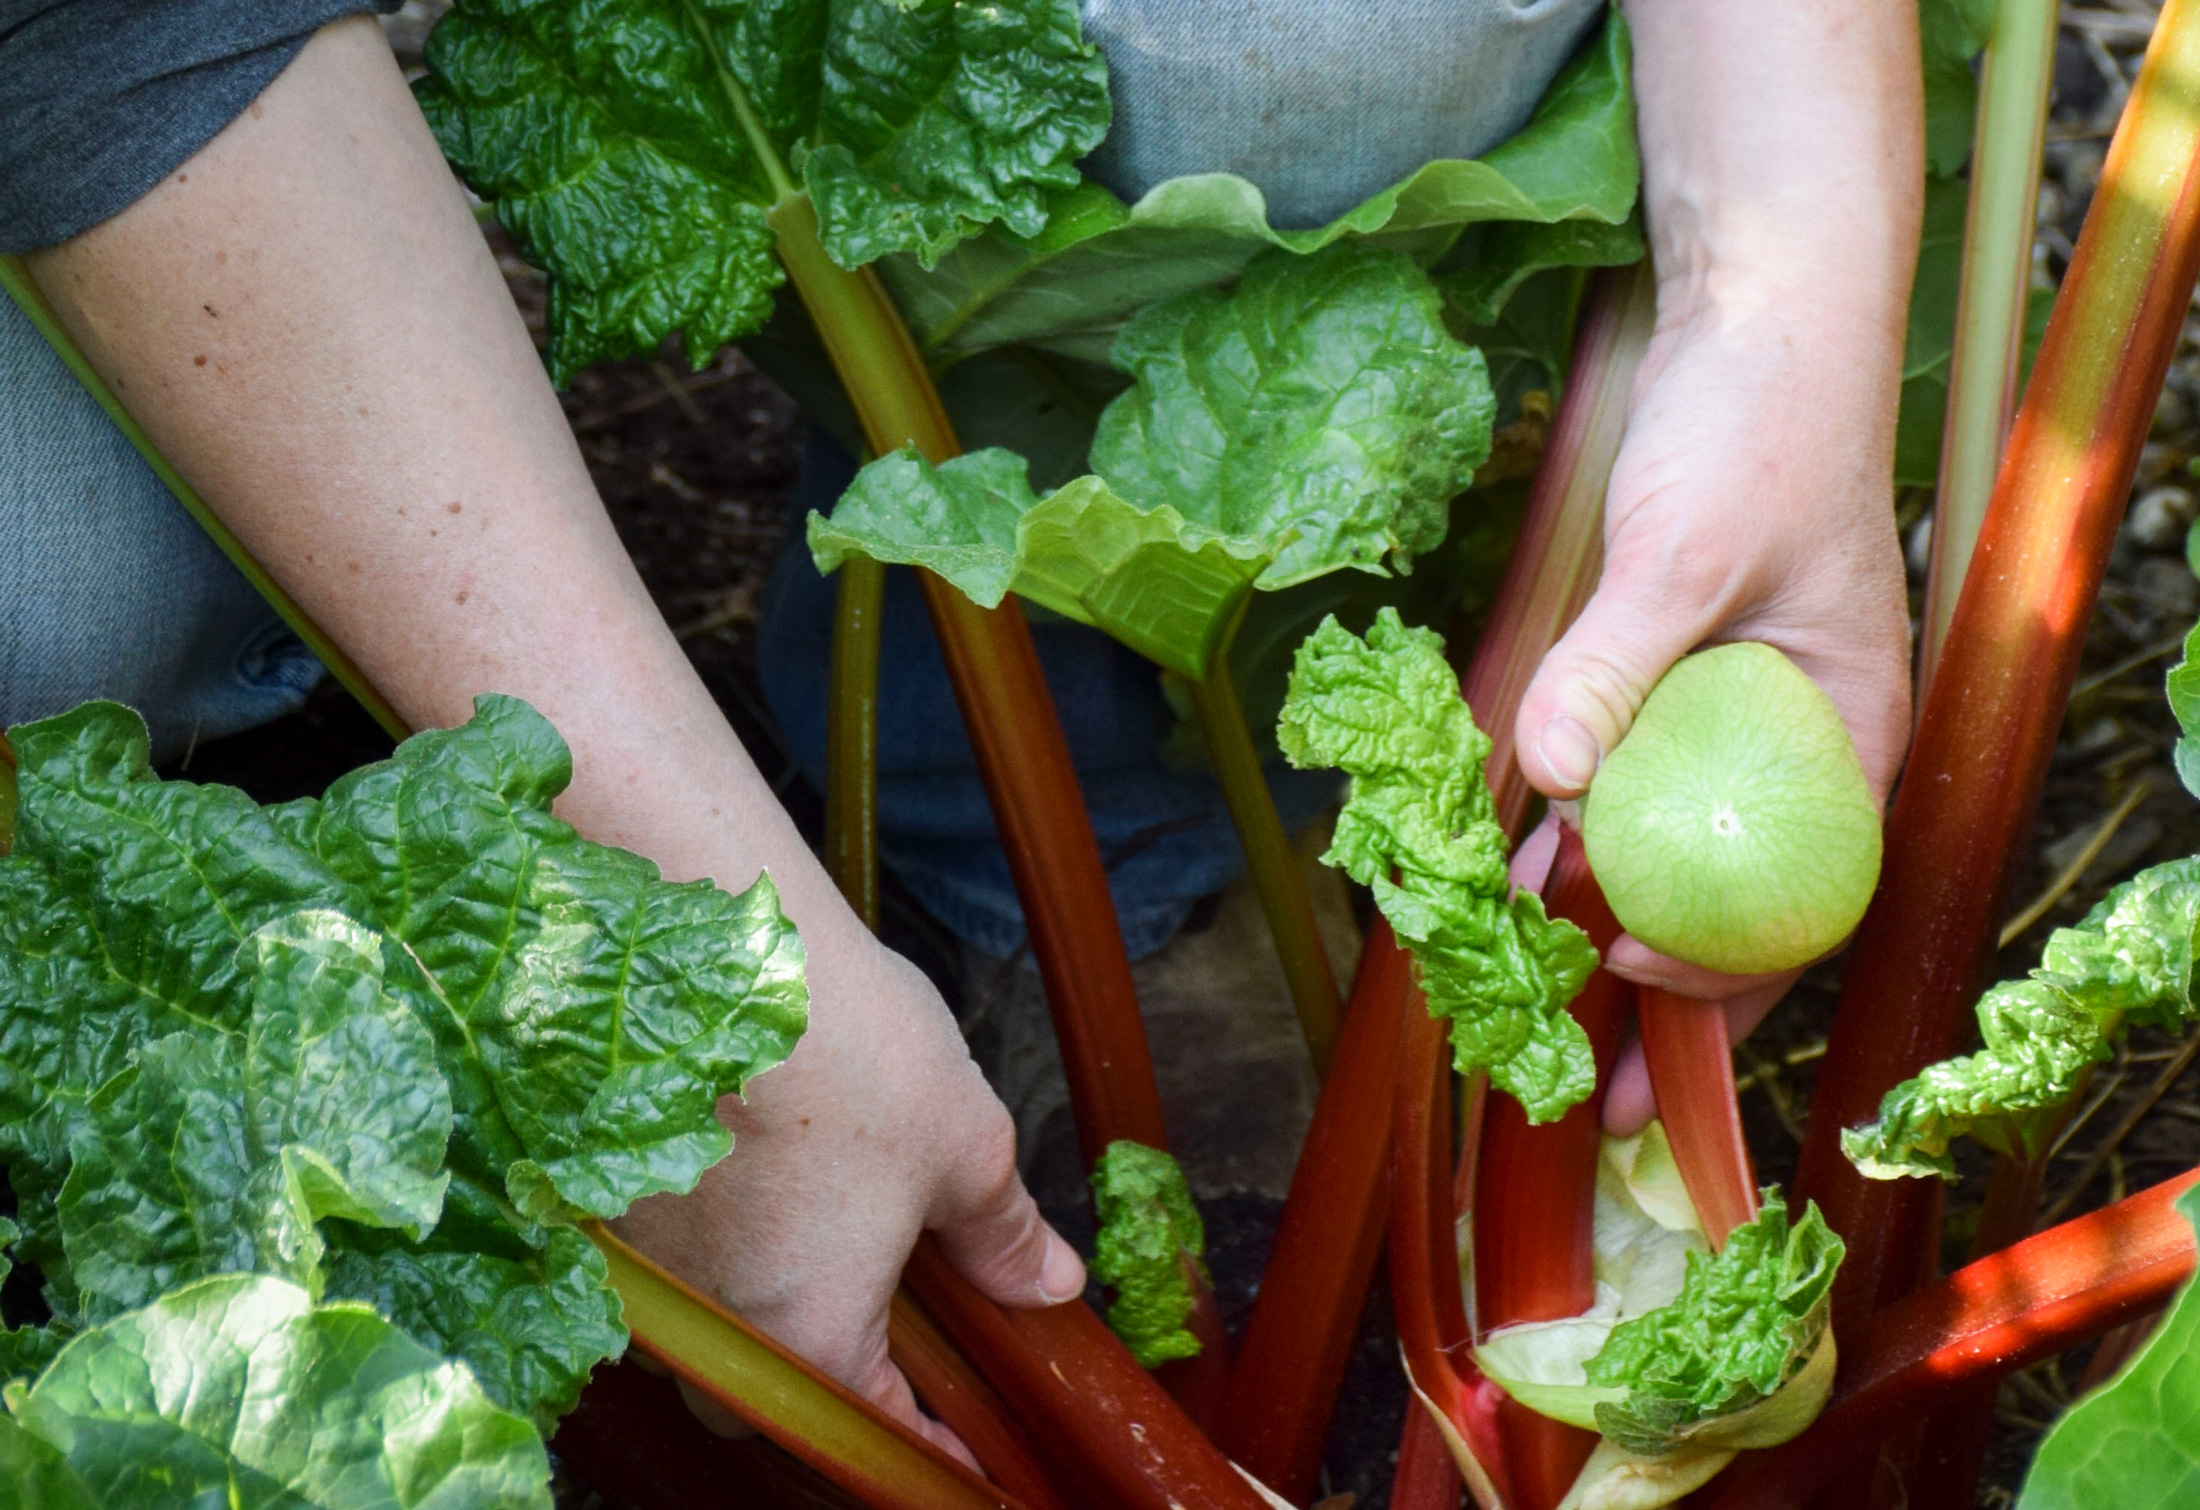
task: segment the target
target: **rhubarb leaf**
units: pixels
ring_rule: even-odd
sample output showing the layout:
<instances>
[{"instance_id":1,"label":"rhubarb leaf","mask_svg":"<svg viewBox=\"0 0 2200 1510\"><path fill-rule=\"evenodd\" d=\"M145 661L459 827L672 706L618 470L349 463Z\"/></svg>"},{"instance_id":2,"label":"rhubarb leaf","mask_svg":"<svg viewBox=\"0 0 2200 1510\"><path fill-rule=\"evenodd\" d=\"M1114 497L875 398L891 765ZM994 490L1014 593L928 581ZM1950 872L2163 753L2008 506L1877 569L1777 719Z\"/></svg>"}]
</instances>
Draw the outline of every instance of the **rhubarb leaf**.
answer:
<instances>
[{"instance_id":1,"label":"rhubarb leaf","mask_svg":"<svg viewBox=\"0 0 2200 1510\"><path fill-rule=\"evenodd\" d=\"M2174 751L2174 763L2180 779L2190 793L2200 797L2200 624L2187 637L2183 656L2166 677L2166 695L2171 709L2178 722L2181 734Z\"/></svg>"},{"instance_id":2,"label":"rhubarb leaf","mask_svg":"<svg viewBox=\"0 0 2200 1510\"><path fill-rule=\"evenodd\" d=\"M1252 263L1233 292L1201 291L1152 307L1125 326L1113 360L1137 382L1103 414L1092 448L1093 467L1117 493L1148 508L1171 504L1188 518L1234 536L1266 542L1275 554L1259 585L1273 591L1347 565L1378 571L1386 558L1401 572L1445 537L1449 504L1488 455L1494 406L1483 356L1452 337L1443 324L1441 295L1410 259L1361 243L1343 243L1308 258L1273 253Z\"/></svg>"},{"instance_id":3,"label":"rhubarb leaf","mask_svg":"<svg viewBox=\"0 0 2200 1510\"><path fill-rule=\"evenodd\" d=\"M487 697L469 725L410 739L393 759L340 780L326 798L263 811L232 790L153 780L137 715L103 704L13 732L25 755L22 840L0 866L0 1148L27 1232L18 1249L42 1266L63 1331L99 1320L192 1276L241 1267L375 1299L424 1336L477 1364L494 1400L545 1423L570 1406L590 1367L626 1340L596 1253L558 1219L616 1215L641 1194L685 1190L731 1145L715 1106L786 1055L806 1020L801 948L766 879L736 898L703 883L669 885L641 858L584 841L548 811L571 771L565 745L524 703ZM13 1334L1 1359L36 1359L36 1334Z\"/></svg>"},{"instance_id":4,"label":"rhubarb leaf","mask_svg":"<svg viewBox=\"0 0 2200 1510\"><path fill-rule=\"evenodd\" d=\"M1045 229L1047 193L1077 184L1075 161L1099 143L1109 123L1105 62L1083 41L1073 0L780 0L765 6L738 0L465 0L431 34L419 101L448 157L550 278L551 369L560 382L591 361L650 352L677 329L698 368L722 345L761 326L780 281L768 211L802 186L811 194L827 254L851 269L897 251L929 268L949 248L989 223L1026 237Z\"/></svg>"},{"instance_id":5,"label":"rhubarb leaf","mask_svg":"<svg viewBox=\"0 0 2200 1510\"><path fill-rule=\"evenodd\" d=\"M738 897L705 882L667 884L647 859L584 840L549 810L571 777L570 753L544 718L516 699L483 696L467 725L413 736L389 760L342 777L319 805L296 804L285 819L293 835L349 886L349 910L389 936L390 979L435 1033L454 1103L453 1169L503 1189L526 1216L615 1216L645 1194L685 1191L732 1146L714 1106L786 1056L807 1019L801 948L766 876Z\"/></svg>"},{"instance_id":6,"label":"rhubarb leaf","mask_svg":"<svg viewBox=\"0 0 2200 1510\"><path fill-rule=\"evenodd\" d=\"M88 1318L97 1321L149 1302L185 1280L232 1270L272 1273L315 1288L322 1245L313 1223L330 1216L423 1234L438 1222L447 1178L441 1169L451 1126L450 1102L427 1030L382 988L381 938L336 913L299 913L262 929L248 941L254 1013L247 1039L178 1032L139 1048L134 1064L95 1092L72 1142L73 1163L59 1199L63 1245Z\"/></svg>"},{"instance_id":7,"label":"rhubarb leaf","mask_svg":"<svg viewBox=\"0 0 2200 1510\"><path fill-rule=\"evenodd\" d=\"M492 1403L532 1418L545 1436L574 1405L596 1362L621 1354L627 1342L618 1295L609 1288L604 1257L578 1230L550 1228L539 1251L517 1242L445 1247L457 1234L419 1247L385 1240L376 1247L340 1248L329 1257L327 1291L330 1298L365 1301L415 1339L467 1364ZM378 1234L357 1234L370 1243Z\"/></svg>"},{"instance_id":8,"label":"rhubarb leaf","mask_svg":"<svg viewBox=\"0 0 2200 1510\"><path fill-rule=\"evenodd\" d=\"M1204 1275L1204 1226L1179 1165L1169 1154L1125 1139L1110 1143L1090 1176L1100 1225L1092 1274L1115 1292L1106 1322L1142 1366L1151 1368L1168 1361L1198 1355L1202 1343L1185 1325L1195 1306L1191 1274Z\"/></svg>"},{"instance_id":9,"label":"rhubarb leaf","mask_svg":"<svg viewBox=\"0 0 2200 1510\"><path fill-rule=\"evenodd\" d=\"M6 1392L14 1426L52 1451L41 1454L14 1437L0 1436L0 1461L28 1459L47 1482L63 1482L62 1465L104 1510L163 1510L182 1505L255 1505L297 1510L549 1510L548 1463L540 1439L526 1421L492 1406L462 1365L439 1358L361 1305L316 1306L303 1288L267 1276L225 1276L198 1282L75 1338L36 1382Z\"/></svg>"},{"instance_id":10,"label":"rhubarb leaf","mask_svg":"<svg viewBox=\"0 0 2200 1510\"><path fill-rule=\"evenodd\" d=\"M1596 1076L1587 1036L1565 1009L1598 963L1596 952L1578 927L1546 916L1538 896L1511 894L1506 876L1506 846L1482 771L1491 742L1475 727L1436 633L1403 625L1394 609L1384 608L1363 640L1328 618L1301 647L1278 726L1279 744L1295 766L1341 768L1353 779L1326 860L1373 890L1378 906L1410 949L1432 1016L1451 1020L1455 1063L1461 1074L1487 1069L1493 1084L1517 1097L1534 1123L1552 1120L1589 1095Z\"/></svg>"},{"instance_id":11,"label":"rhubarb leaf","mask_svg":"<svg viewBox=\"0 0 2200 1510\"><path fill-rule=\"evenodd\" d=\"M1252 588L1279 589L1348 566L1379 573L1386 557L1400 570L1444 540L1450 503L1488 453L1493 405L1481 356L1445 331L1437 291L1406 257L1350 242L1301 259L1280 252L1255 262L1234 292L1201 291L1147 310L1125 329L1115 355L1138 381L1104 413L1090 456L1096 472L1038 499L1021 460L1002 450L973 453L936 468L907 452L871 462L828 517L811 515L808 542L821 571L855 555L931 568L989 608L1010 591L1108 633L1169 669L1196 679L1206 675Z\"/></svg>"},{"instance_id":12,"label":"rhubarb leaf","mask_svg":"<svg viewBox=\"0 0 2200 1510\"><path fill-rule=\"evenodd\" d=\"M2077 1401L2055 1424L2037 1451L2015 1510L2089 1510L2108 1505L2124 1510L2163 1510L2200 1502L2200 1284L2188 1280L2144 1346L2107 1385ZM2180 1214L2200 1232L2200 1188L2189 1189L2176 1201Z\"/></svg>"},{"instance_id":13,"label":"rhubarb leaf","mask_svg":"<svg viewBox=\"0 0 2200 1510\"><path fill-rule=\"evenodd\" d=\"M1957 173L1969 156L1973 143L1978 87L1971 60L1987 45L1992 29L1995 0L1921 0L1918 11L1925 104L1925 146L1929 173L1943 177Z\"/></svg>"},{"instance_id":14,"label":"rhubarb leaf","mask_svg":"<svg viewBox=\"0 0 2200 1510\"><path fill-rule=\"evenodd\" d=\"M1055 196L1046 229L1036 234L999 227L959 245L929 271L910 256L888 257L879 267L925 355L945 364L1009 344L1030 344L1054 355L1102 366L1124 321L1158 301L1227 282L1255 255L1275 246L1304 256L1349 237L1382 234L1433 259L1463 226L1489 222L1625 222L1634 206L1639 178L1628 32L1615 8L1579 55L1558 75L1526 127L1480 159L1432 161L1321 228L1283 231L1270 226L1259 189L1234 174L1198 174L1162 182L1131 206L1093 183Z\"/></svg>"},{"instance_id":15,"label":"rhubarb leaf","mask_svg":"<svg viewBox=\"0 0 2200 1510\"><path fill-rule=\"evenodd\" d=\"M1627 1390L1626 1400L1598 1405L1596 1413L1602 1434L1630 1452L1653 1454L1669 1448L1688 1427L1766 1401L1797 1375L1827 1336L1831 1286L1845 1249L1812 1204L1792 1226L1778 1191L1767 1189L1757 1218L1731 1232L1718 1254L1691 1254L1680 1294L1666 1306L1618 1325L1585 1372L1590 1385Z\"/></svg>"},{"instance_id":16,"label":"rhubarb leaf","mask_svg":"<svg viewBox=\"0 0 2200 1510\"><path fill-rule=\"evenodd\" d=\"M1887 1092L1874 1123L1843 1131L1843 1151L1870 1178L1957 1174L1948 1150L1955 1138L1968 1135L2003 1153L2038 1158L2087 1067L2112 1057L2113 1038L2129 1018L2172 1029L2191 1017L2196 928L2200 928L2200 859L2188 858L2153 867L2115 888L2075 927L2056 930L2028 980L1998 983L1981 998L1977 1011L1984 1046L1975 1054L1937 1063Z\"/></svg>"},{"instance_id":17,"label":"rhubarb leaf","mask_svg":"<svg viewBox=\"0 0 2200 1510\"><path fill-rule=\"evenodd\" d=\"M1101 629L1165 667L1191 677L1203 676L1271 553L1261 544L1194 525L1168 505L1142 512L1116 495L1098 477L1081 477L1039 500L1029 485L1023 458L995 449L965 454L936 468L908 449L867 464L828 517L812 513L807 541L820 571L831 572L852 555L924 567L940 574L980 606L993 607L1010 591L1069 618Z\"/></svg>"}]
</instances>

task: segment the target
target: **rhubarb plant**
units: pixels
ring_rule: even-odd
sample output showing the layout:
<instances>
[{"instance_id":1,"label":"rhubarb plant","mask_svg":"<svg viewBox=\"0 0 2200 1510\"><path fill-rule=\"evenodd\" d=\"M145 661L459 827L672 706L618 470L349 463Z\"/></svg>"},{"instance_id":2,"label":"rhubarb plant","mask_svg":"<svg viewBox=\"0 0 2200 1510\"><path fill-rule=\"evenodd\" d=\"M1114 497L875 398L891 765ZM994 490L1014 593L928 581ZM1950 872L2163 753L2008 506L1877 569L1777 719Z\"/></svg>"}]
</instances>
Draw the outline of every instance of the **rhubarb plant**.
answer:
<instances>
[{"instance_id":1,"label":"rhubarb plant","mask_svg":"<svg viewBox=\"0 0 2200 1510\"><path fill-rule=\"evenodd\" d=\"M1146 1368L1199 1354L1201 1342L1186 1325L1196 1305L1192 1274L1204 1275L1205 1228L1177 1161L1167 1153L1126 1140L1111 1144L1090 1175L1100 1226L1092 1275L1115 1293L1106 1321L1140 1364Z\"/></svg>"},{"instance_id":2,"label":"rhubarb plant","mask_svg":"<svg viewBox=\"0 0 2200 1510\"><path fill-rule=\"evenodd\" d=\"M234 790L155 778L138 716L104 703L11 731L22 764L18 843L0 868L0 1159L19 1198L17 1253L43 1272L52 1322L8 1341L10 1372L211 1275L248 1273L281 1279L310 1300L365 1301L421 1346L465 1364L488 1399L547 1430L572 1404L593 1365L622 1351L627 1337L599 1250L572 1224L617 1215L646 1194L685 1191L732 1146L714 1108L789 1053L807 1018L801 948L766 877L737 897L704 882L669 884L641 857L584 840L549 811L570 776L570 754L544 719L515 699L486 697L466 726L420 735L313 799L262 809Z\"/></svg>"},{"instance_id":3,"label":"rhubarb plant","mask_svg":"<svg viewBox=\"0 0 2200 1510\"><path fill-rule=\"evenodd\" d=\"M815 208L818 242L839 267L851 269L903 252L925 267L986 224L1031 237L1048 225L1048 193L1078 184L1075 161L1099 143L1110 121L1104 61L1083 39L1073 0L1007 0L986 6L943 0L808 0L762 8L732 0L565 0L552 4L465 0L431 34L419 100L447 156L549 277L550 367L559 381L591 362L650 351L676 330L697 367L766 321L781 274L770 211L806 192Z\"/></svg>"},{"instance_id":4,"label":"rhubarb plant","mask_svg":"<svg viewBox=\"0 0 2200 1510\"><path fill-rule=\"evenodd\" d=\"M1475 1351L1477 1365L1518 1402L1542 1414L1599 1433L1601 1439L1564 1502L1567 1507L1622 1503L1646 1510L1676 1501L1716 1475L1739 1450L1775 1445L1800 1433L1815 1418L1831 1393L1836 1355L1829 1323L1831 1285L1844 1249L1813 1207L1792 1224L1777 1191L1767 1190L1756 1218L1731 1231L1723 1248L1711 1253L1659 1126L1631 1139L1607 1139L1598 1173L1594 1242L1597 1303L1580 1317L1512 1326L1491 1333Z\"/></svg>"},{"instance_id":5,"label":"rhubarb plant","mask_svg":"<svg viewBox=\"0 0 2200 1510\"><path fill-rule=\"evenodd\" d=\"M1432 1016L1450 1020L1455 1067L1464 1075L1487 1070L1492 1084L1518 1098L1533 1123L1552 1120L1589 1095L1595 1084L1595 1060L1587 1036L1565 1009L1597 965L1597 953L1578 926L1548 917L1534 892L1512 893L1507 878L1507 844L1482 770L1492 747L1470 714L1436 632L1404 625L1394 610L1384 609L1364 638L1327 619L1300 649L1277 732L1285 753L1297 766L1341 768L1352 779L1326 860L1373 890L1377 906L1409 949Z\"/></svg>"}]
</instances>

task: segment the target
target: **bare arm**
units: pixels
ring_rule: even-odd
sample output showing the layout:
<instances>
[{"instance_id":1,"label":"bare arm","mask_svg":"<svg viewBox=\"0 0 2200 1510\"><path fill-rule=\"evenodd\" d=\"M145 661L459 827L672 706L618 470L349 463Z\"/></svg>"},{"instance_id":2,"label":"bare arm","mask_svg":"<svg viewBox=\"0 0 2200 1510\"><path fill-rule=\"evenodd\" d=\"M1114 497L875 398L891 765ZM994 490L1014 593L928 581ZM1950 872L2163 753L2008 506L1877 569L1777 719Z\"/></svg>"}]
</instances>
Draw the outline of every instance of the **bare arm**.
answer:
<instances>
[{"instance_id":1,"label":"bare arm","mask_svg":"<svg viewBox=\"0 0 2200 1510\"><path fill-rule=\"evenodd\" d=\"M1581 619L1547 658L1525 700L1517 732L1527 777L1550 796L1578 795L1668 665L1701 643L1761 639L1789 654L1839 705L1876 791L1886 794L1909 733L1907 605L1891 500L1892 453L1906 315L1922 210L1922 132L1917 27L1910 0L1798 0L1765 6L1705 0L1630 0L1647 218L1658 283L1659 323L1607 498L1605 578ZM1631 939L1616 944L1609 961L1619 973L1694 995L1727 1000L1738 1032L1754 1025L1793 977L1731 978L1661 957ZM1650 1106L1639 1060L1630 1056L1607 1104L1617 1125L1640 1125Z\"/></svg>"},{"instance_id":2,"label":"bare arm","mask_svg":"<svg viewBox=\"0 0 2200 1510\"><path fill-rule=\"evenodd\" d=\"M514 693L539 707L574 747L575 779L558 810L589 836L648 854L675 880L703 876L738 889L769 869L809 950L813 1026L788 1064L721 1109L741 1143L692 1199L647 1202L628 1220L642 1241L834 1372L914 1419L913 1405L884 1355L884 1304L917 1230L933 1225L970 1276L1002 1301L1029 1305L1082 1290L1077 1257L1045 1227L1014 1173L1012 1127L968 1058L944 1006L915 969L878 946L846 907L755 769L655 609L608 520L494 263L372 20L325 28L247 113L123 215L31 260L35 277L86 351L168 456L416 727L462 723L477 692Z\"/></svg>"}]
</instances>

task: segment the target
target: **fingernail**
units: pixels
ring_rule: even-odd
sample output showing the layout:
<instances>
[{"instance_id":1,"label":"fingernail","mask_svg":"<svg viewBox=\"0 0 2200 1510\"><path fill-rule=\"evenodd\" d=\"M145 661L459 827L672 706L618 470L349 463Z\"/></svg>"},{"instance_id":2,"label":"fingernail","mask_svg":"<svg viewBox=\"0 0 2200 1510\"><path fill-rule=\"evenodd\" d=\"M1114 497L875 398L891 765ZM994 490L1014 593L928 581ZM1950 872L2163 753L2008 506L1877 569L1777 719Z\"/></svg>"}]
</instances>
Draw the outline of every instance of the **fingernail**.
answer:
<instances>
[{"instance_id":1,"label":"fingernail","mask_svg":"<svg viewBox=\"0 0 2200 1510\"><path fill-rule=\"evenodd\" d=\"M1595 775L1603 753L1595 736L1583 725L1570 717L1560 716L1546 723L1535 741L1535 753L1553 778L1561 784L1573 788L1587 787Z\"/></svg>"},{"instance_id":2,"label":"fingernail","mask_svg":"<svg viewBox=\"0 0 2200 1510\"><path fill-rule=\"evenodd\" d=\"M1082 1296L1085 1285L1085 1271L1081 1260L1073 1248L1058 1236L1050 1236L1039 1282L1042 1295L1048 1304L1061 1304Z\"/></svg>"}]
</instances>

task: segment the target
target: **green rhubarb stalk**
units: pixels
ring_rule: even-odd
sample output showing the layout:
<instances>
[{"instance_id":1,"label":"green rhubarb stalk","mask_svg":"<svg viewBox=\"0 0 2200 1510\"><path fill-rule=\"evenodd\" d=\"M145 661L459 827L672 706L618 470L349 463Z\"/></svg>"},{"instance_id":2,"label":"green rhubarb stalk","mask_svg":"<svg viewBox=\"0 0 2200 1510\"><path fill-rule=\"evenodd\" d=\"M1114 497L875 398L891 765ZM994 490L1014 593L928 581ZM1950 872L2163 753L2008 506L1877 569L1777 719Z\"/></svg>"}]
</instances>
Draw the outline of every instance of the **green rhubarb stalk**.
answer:
<instances>
[{"instance_id":1,"label":"green rhubarb stalk","mask_svg":"<svg viewBox=\"0 0 2200 1510\"><path fill-rule=\"evenodd\" d=\"M169 491L304 644L394 739L404 739L412 730L345 651L307 615L164 456L121 403L54 314L21 258L0 256L0 284Z\"/></svg>"},{"instance_id":2,"label":"green rhubarb stalk","mask_svg":"<svg viewBox=\"0 0 2200 1510\"><path fill-rule=\"evenodd\" d=\"M2039 177L2052 74L2058 0L2000 0L1982 70L1956 325L1952 347L1924 615L1920 633L1918 687L1922 695L1938 663L1990 499L2013 414L2021 360Z\"/></svg>"},{"instance_id":3,"label":"green rhubarb stalk","mask_svg":"<svg viewBox=\"0 0 2200 1510\"><path fill-rule=\"evenodd\" d=\"M672 1371L693 1389L778 1444L874 1510L1015 1510L1018 1502L899 1423L889 1419L735 1316L710 1302L595 1222L583 1228L605 1258L638 1349Z\"/></svg>"},{"instance_id":4,"label":"green rhubarb stalk","mask_svg":"<svg viewBox=\"0 0 2200 1510\"><path fill-rule=\"evenodd\" d=\"M1327 1077L1343 1011L1333 971L1320 935L1303 866L1289 843L1231 675L1226 644L1205 677L1189 683L1195 712L1275 943L1297 1017L1317 1074Z\"/></svg>"}]
</instances>

